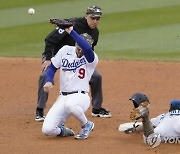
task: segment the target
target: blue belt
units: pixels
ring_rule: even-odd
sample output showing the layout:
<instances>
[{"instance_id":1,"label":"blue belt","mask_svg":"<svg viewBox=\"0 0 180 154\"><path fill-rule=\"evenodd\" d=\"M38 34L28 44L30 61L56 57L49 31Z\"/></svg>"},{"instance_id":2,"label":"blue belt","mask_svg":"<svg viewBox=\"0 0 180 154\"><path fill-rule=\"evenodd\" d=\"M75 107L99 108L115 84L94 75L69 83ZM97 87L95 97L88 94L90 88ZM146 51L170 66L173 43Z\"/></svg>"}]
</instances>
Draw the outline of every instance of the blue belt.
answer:
<instances>
[{"instance_id":1,"label":"blue belt","mask_svg":"<svg viewBox=\"0 0 180 154\"><path fill-rule=\"evenodd\" d=\"M71 92L61 92L61 94L67 96L65 95L75 94L73 93L78 93L78 91L73 91ZM83 91L79 91L80 93L85 94L87 92Z\"/></svg>"}]
</instances>

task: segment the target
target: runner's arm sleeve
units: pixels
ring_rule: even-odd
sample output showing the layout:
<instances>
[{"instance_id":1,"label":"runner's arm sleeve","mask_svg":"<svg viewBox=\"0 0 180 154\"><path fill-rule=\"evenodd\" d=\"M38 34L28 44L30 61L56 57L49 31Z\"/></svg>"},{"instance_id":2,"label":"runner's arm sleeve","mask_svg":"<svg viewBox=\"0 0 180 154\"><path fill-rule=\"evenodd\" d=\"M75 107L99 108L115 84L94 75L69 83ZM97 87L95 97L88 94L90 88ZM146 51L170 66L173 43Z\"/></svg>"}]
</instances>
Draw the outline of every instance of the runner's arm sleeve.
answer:
<instances>
[{"instance_id":1,"label":"runner's arm sleeve","mask_svg":"<svg viewBox=\"0 0 180 154\"><path fill-rule=\"evenodd\" d=\"M77 31L72 30L70 33L70 36L73 37L73 38L82 49L84 54L84 55L89 63L92 63L94 60L95 56L94 55L94 50L93 52L92 48L87 41L76 32Z\"/></svg>"},{"instance_id":2,"label":"runner's arm sleeve","mask_svg":"<svg viewBox=\"0 0 180 154\"><path fill-rule=\"evenodd\" d=\"M57 69L51 62L51 65L47 68L46 75L46 82L51 82L52 84L54 77L54 76L57 70Z\"/></svg>"}]
</instances>

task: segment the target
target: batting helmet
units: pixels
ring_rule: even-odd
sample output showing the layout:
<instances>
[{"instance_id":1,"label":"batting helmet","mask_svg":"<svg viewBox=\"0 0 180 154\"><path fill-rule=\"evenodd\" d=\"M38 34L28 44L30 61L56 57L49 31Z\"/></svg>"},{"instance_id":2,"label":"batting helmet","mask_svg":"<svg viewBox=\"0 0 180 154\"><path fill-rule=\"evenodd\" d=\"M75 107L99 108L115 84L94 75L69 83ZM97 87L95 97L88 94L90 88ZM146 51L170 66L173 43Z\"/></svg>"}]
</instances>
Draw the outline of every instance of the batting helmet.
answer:
<instances>
[{"instance_id":1,"label":"batting helmet","mask_svg":"<svg viewBox=\"0 0 180 154\"><path fill-rule=\"evenodd\" d=\"M133 103L135 108L139 107L140 104L144 102L148 102L150 104L149 100L145 94L141 93L136 93L128 100L131 100Z\"/></svg>"},{"instance_id":2,"label":"batting helmet","mask_svg":"<svg viewBox=\"0 0 180 154\"><path fill-rule=\"evenodd\" d=\"M86 33L81 34L81 36L88 42L91 47L92 47L93 41L92 37L88 34ZM76 41L75 45L76 47L81 49L81 48L77 43Z\"/></svg>"},{"instance_id":3,"label":"batting helmet","mask_svg":"<svg viewBox=\"0 0 180 154\"><path fill-rule=\"evenodd\" d=\"M172 100L170 103L170 107L169 111L176 110L180 110L180 100Z\"/></svg>"},{"instance_id":4,"label":"batting helmet","mask_svg":"<svg viewBox=\"0 0 180 154\"><path fill-rule=\"evenodd\" d=\"M88 34L86 33L81 34L81 36L88 42L91 47L93 43L93 41L92 37Z\"/></svg>"}]
</instances>

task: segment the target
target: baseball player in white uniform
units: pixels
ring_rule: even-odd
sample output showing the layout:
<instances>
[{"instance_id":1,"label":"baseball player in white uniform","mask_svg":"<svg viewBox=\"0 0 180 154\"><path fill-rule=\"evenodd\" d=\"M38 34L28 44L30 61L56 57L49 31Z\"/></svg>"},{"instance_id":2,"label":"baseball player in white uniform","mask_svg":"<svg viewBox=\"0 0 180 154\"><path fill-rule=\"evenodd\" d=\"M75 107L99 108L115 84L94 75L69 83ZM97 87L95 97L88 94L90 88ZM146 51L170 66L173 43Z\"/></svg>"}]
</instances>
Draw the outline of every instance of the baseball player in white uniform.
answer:
<instances>
[{"instance_id":1,"label":"baseball player in white uniform","mask_svg":"<svg viewBox=\"0 0 180 154\"><path fill-rule=\"evenodd\" d=\"M149 145L150 148L154 148L160 145L160 143L180 143L180 100L172 100L170 103L170 107L169 112L161 114L155 118L149 119L149 111L148 107L149 103L149 100L146 95L145 95L141 93L135 93L130 99L133 103L135 108L132 111L130 115L131 119L134 120L142 119L142 122L137 122L137 124L135 123L124 130L123 131L128 134L135 132L143 132L143 134L144 142ZM126 126L129 124L127 123L119 126L119 130L122 129L121 126Z\"/></svg>"},{"instance_id":2,"label":"baseball player in white uniform","mask_svg":"<svg viewBox=\"0 0 180 154\"><path fill-rule=\"evenodd\" d=\"M87 120L85 113L89 107L90 103L90 98L88 94L89 90L89 81L93 73L98 62L98 58L95 52L93 51L91 46L93 42L91 36L86 33L81 35L77 34L75 30L73 30L73 26L65 29L68 34L76 41L76 46L70 46L66 45L59 50L55 57L51 58L51 64L48 68L46 76L46 84L44 85L44 89L47 93L53 86L53 81L54 75L57 69L60 69L60 94L55 102L47 114L42 127L42 131L45 135L50 136L75 136L75 139L86 139L89 135L89 133L93 130L94 126L93 122ZM80 132L76 136L72 129L67 128L64 124L71 115L72 115L80 122L81 128Z\"/></svg>"}]
</instances>

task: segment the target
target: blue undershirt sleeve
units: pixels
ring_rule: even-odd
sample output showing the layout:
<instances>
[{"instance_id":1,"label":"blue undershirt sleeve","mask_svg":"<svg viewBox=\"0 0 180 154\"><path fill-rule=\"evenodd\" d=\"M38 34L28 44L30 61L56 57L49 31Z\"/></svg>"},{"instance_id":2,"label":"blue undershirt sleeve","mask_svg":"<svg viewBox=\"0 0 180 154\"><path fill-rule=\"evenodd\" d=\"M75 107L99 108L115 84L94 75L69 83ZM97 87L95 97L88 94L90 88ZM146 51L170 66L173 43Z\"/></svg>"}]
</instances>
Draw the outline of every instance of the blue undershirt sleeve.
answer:
<instances>
[{"instance_id":1,"label":"blue undershirt sleeve","mask_svg":"<svg viewBox=\"0 0 180 154\"><path fill-rule=\"evenodd\" d=\"M46 82L51 82L52 84L54 77L55 73L57 69L51 62L51 65L47 68L46 75Z\"/></svg>"},{"instance_id":2,"label":"blue undershirt sleeve","mask_svg":"<svg viewBox=\"0 0 180 154\"><path fill-rule=\"evenodd\" d=\"M94 60L94 50L93 52L92 48L87 41L76 32L77 31L72 30L70 34L71 38L72 36L73 38L82 49L84 54L84 55L89 63L93 62Z\"/></svg>"}]
</instances>

